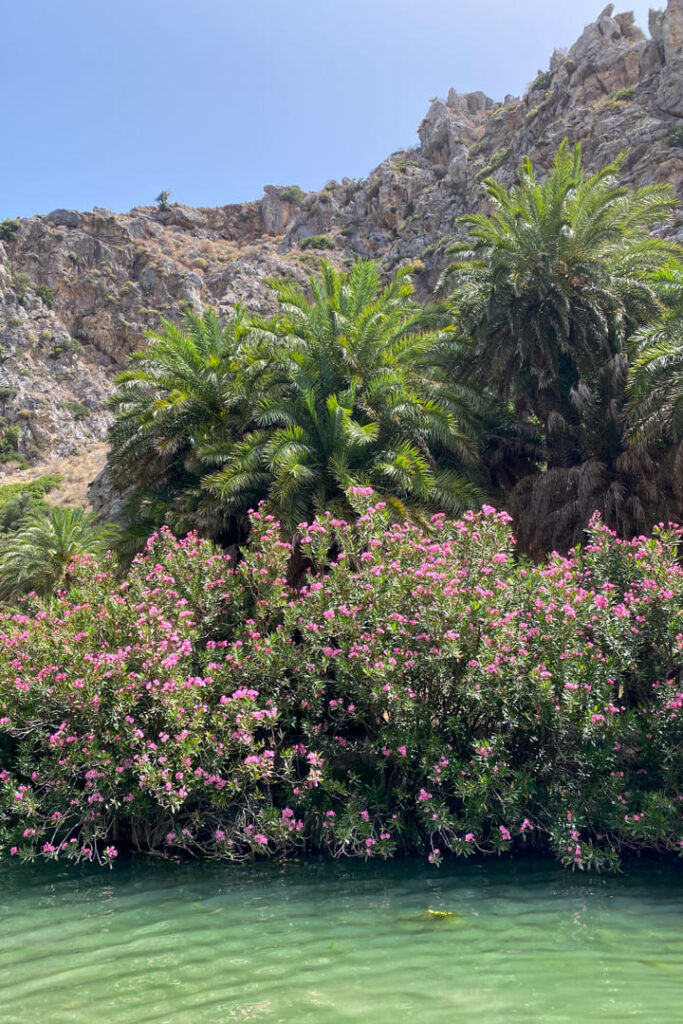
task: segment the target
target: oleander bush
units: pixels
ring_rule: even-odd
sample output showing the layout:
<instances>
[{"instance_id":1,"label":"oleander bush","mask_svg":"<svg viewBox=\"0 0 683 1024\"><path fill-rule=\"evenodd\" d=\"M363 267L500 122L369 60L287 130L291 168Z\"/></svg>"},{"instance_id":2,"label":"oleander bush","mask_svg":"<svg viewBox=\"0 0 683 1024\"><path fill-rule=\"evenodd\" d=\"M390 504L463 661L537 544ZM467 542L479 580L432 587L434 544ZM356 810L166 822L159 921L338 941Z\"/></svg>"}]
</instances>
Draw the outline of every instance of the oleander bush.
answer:
<instances>
[{"instance_id":1,"label":"oleander bush","mask_svg":"<svg viewBox=\"0 0 683 1024\"><path fill-rule=\"evenodd\" d=\"M69 569L73 587L53 601L32 600L0 621L0 823L4 852L23 858L63 856L111 863L121 849L233 859L314 852L370 857L421 850L435 864L448 852L463 856L528 848L552 850L562 863L582 868L616 867L621 855L632 850L680 851L683 840L683 685L683 573L676 559L682 531L664 526L648 538L620 541L596 519L585 547L535 566L517 558L508 516L487 506L455 523L438 514L423 526L395 524L370 490L358 487L351 495L357 517L353 525L328 513L299 529L298 544L308 569L303 587L294 591L285 580L291 549L265 511L253 513L251 541L239 565L195 534L178 541L166 529L152 537L123 582L115 576L113 561L84 556Z\"/></svg>"}]
</instances>

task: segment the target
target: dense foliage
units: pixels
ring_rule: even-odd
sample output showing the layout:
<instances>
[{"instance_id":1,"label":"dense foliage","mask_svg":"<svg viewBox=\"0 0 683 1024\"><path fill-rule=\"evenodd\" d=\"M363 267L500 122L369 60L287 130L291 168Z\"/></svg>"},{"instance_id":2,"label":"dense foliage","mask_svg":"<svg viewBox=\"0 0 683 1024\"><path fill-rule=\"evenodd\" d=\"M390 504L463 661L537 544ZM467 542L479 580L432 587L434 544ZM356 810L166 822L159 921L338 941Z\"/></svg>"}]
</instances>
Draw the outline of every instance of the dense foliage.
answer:
<instances>
[{"instance_id":1,"label":"dense foliage","mask_svg":"<svg viewBox=\"0 0 683 1024\"><path fill-rule=\"evenodd\" d=\"M20 528L27 514L34 512L40 512L47 513L49 509L44 499L45 494L60 486L62 478L60 474L54 473L48 473L31 480L21 481L0 485L0 534L7 534L15 531Z\"/></svg>"},{"instance_id":2,"label":"dense foliage","mask_svg":"<svg viewBox=\"0 0 683 1024\"><path fill-rule=\"evenodd\" d=\"M16 530L8 535L0 545L0 602L12 602L25 593L34 592L41 596L50 595L60 586L70 584L70 563L77 556L89 553L103 553L112 541L114 530L97 522L94 514L84 512L81 508L59 507L45 508L35 507L25 514Z\"/></svg>"},{"instance_id":3,"label":"dense foliage","mask_svg":"<svg viewBox=\"0 0 683 1024\"><path fill-rule=\"evenodd\" d=\"M269 281L278 312L266 318L238 308L224 324L212 311L186 313L180 326L165 322L118 378L108 468L129 519L116 558L104 552L112 536L84 512L45 508L46 477L29 492L0 494L0 602L26 601L0 620L0 844L13 855L112 861L121 849L233 859L322 851L337 857L423 851L430 859L529 847L551 850L563 863L581 868L615 866L625 851L683 851L683 571L678 560L682 531L655 523L683 517L683 368L680 250L650 234L671 211L668 188L624 189L617 184L619 161L589 178L582 169L580 151L564 144L545 182L523 161L513 188L485 181L491 213L465 218L469 236L445 277L451 290L438 305L418 303L405 267L384 281L377 266L362 260L344 272L327 263L308 283ZM513 513L519 543L510 535L511 516L481 503L487 496ZM4 424L6 450L18 446L18 434Z\"/></svg>"},{"instance_id":4,"label":"dense foliage","mask_svg":"<svg viewBox=\"0 0 683 1024\"><path fill-rule=\"evenodd\" d=\"M512 188L486 178L487 212L462 218L467 237L452 246L459 259L444 273L442 302L427 307L415 299L407 267L384 280L374 264L361 260L345 273L326 263L304 288L294 280L269 281L279 312L267 319L239 309L223 326L212 312L186 314L181 326L166 323L120 377L113 403L117 416L111 431L110 467L116 486L126 494L129 522L123 554L139 550L151 531L166 523L177 534L192 529L225 545L245 540L247 511L263 499L291 536L298 522L326 509L349 516L345 493L352 485L370 485L395 509L398 520L443 511L455 515L485 499L512 512L522 549L537 557L578 544L595 509L624 538L645 531L661 519L683 519L683 461L681 457L680 248L653 235L671 213L674 193L665 185L630 190L617 183L622 157L592 176L583 171L580 149L563 143L547 178L539 182L530 161L523 160Z\"/></svg>"},{"instance_id":5,"label":"dense foliage","mask_svg":"<svg viewBox=\"0 0 683 1024\"><path fill-rule=\"evenodd\" d=\"M471 395L434 377L430 355L442 332L423 329L424 308L414 300L407 269L400 270L385 286L375 265L361 261L347 274L325 265L320 278L309 280L310 294L293 281L270 281L281 312L268 319L249 318L240 310L222 328L214 314L186 314L181 327L167 323L120 376L112 404L118 416L110 432L110 467L118 487L130 490L126 507L131 524L127 536L132 546L143 543L152 528L165 522L178 532L197 527L202 533L221 540L241 538L245 512L263 499L291 533L298 522L328 508L348 515L347 488L355 484L372 484L396 509L399 516L443 509L455 513L482 499L474 470L478 445L472 431Z\"/></svg>"},{"instance_id":6,"label":"dense foliage","mask_svg":"<svg viewBox=\"0 0 683 1024\"><path fill-rule=\"evenodd\" d=\"M166 531L152 538L124 582L114 580L110 563L85 558L72 567L73 588L50 607L33 604L1 621L0 816L4 848L15 856L112 860L122 848L240 859L322 849L332 855L383 856L416 849L437 863L444 853L499 852L526 846L552 850L563 863L585 868L612 865L628 850L679 851L683 842L683 733L681 672L683 572L675 560L681 531L662 528L653 538L622 542L596 520L586 548L537 566L516 561L508 517L487 507L455 523L434 515L428 529L391 523L387 508L363 487L348 496L358 515L355 526L327 514L300 529L311 568L304 589L293 592L284 581L290 549L270 515L254 514L252 543L240 565L232 569L228 556L192 535L178 542Z\"/></svg>"},{"instance_id":7,"label":"dense foliage","mask_svg":"<svg viewBox=\"0 0 683 1024\"><path fill-rule=\"evenodd\" d=\"M462 380L494 392L513 408L516 424L536 429L542 446L534 469L507 495L506 504L514 514L523 546L537 554L577 542L595 508L624 537L645 529L666 514L658 502L658 487L650 486L653 464L648 451L630 446L625 427L626 382L634 334L658 321L661 311L657 282L667 263L677 257L679 248L650 234L669 216L675 199L669 186L648 186L633 191L617 183L622 158L590 177L582 170L580 145L571 150L565 142L559 149L550 176L539 182L528 158L519 165L517 183L508 189L491 178L485 183L490 212L464 218L470 238L454 247L460 261L450 267L445 279L454 290L451 307L461 340L453 371Z\"/></svg>"},{"instance_id":8,"label":"dense foliage","mask_svg":"<svg viewBox=\"0 0 683 1024\"><path fill-rule=\"evenodd\" d=\"M664 307L664 315L653 325L642 331L634 338L633 359L628 391L630 400L628 412L634 435L656 441L660 439L680 443L683 439L683 270L678 267L669 269L658 276L655 283Z\"/></svg>"}]
</instances>

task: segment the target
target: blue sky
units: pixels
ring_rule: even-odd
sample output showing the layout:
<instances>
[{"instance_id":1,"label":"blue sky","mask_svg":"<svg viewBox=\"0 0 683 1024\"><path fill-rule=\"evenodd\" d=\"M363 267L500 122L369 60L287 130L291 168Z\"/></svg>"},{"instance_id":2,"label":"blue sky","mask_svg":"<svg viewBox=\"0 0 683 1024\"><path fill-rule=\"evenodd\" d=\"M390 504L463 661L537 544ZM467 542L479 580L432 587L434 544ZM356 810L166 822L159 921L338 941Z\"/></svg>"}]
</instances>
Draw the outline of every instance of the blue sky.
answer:
<instances>
[{"instance_id":1,"label":"blue sky","mask_svg":"<svg viewBox=\"0 0 683 1024\"><path fill-rule=\"evenodd\" d=\"M600 0L337 0L25 0L3 5L0 107L0 217L32 215L59 207L88 209L97 204L118 211L151 202L163 187L171 190L173 199L193 205L219 205L258 197L266 183L318 188L332 178L364 176L393 150L415 144L417 127L433 95L445 96L451 85L462 91L481 89L495 98L521 93L539 68L546 68L554 46L567 47L600 12ZM637 22L646 28L648 2L635 5Z\"/></svg>"}]
</instances>

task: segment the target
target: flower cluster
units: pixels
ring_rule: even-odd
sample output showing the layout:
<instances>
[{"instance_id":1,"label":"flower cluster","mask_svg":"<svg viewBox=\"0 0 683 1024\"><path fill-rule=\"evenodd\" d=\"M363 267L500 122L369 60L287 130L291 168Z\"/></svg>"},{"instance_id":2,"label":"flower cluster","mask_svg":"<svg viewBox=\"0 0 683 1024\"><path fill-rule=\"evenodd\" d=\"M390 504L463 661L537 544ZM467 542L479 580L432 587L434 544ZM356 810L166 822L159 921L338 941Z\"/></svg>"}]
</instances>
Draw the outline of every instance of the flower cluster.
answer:
<instances>
[{"instance_id":1,"label":"flower cluster","mask_svg":"<svg viewBox=\"0 0 683 1024\"><path fill-rule=\"evenodd\" d=\"M120 583L108 563L85 562L75 588L50 605L33 604L0 620L0 828L4 851L23 858L65 856L110 864L122 849L234 859L312 851L369 857L419 850L437 865L447 851L464 856L527 847L551 849L563 863L583 868L613 866L627 850L681 851L683 839L683 573L676 560L681 531L669 526L630 542L620 541L596 520L586 547L536 566L516 558L508 517L488 507L455 523L437 515L423 528L394 524L370 491L351 493L359 515L353 525L328 514L300 527L299 544L308 569L302 588L286 583L290 547L281 540L277 523L260 511L252 515L252 538L239 565L193 534L180 542L163 530Z\"/></svg>"}]
</instances>

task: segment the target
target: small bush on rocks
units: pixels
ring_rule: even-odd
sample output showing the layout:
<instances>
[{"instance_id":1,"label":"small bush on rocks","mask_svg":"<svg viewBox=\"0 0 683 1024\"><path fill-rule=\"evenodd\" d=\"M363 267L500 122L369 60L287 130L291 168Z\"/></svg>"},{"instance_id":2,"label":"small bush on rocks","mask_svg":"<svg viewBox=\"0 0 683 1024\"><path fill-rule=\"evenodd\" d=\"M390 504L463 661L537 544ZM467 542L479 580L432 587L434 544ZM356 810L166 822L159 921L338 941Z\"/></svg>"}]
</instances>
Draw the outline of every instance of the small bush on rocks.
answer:
<instances>
[{"instance_id":1,"label":"small bush on rocks","mask_svg":"<svg viewBox=\"0 0 683 1024\"><path fill-rule=\"evenodd\" d=\"M333 249L333 244L332 239L326 235L313 235L301 239L298 244L301 250L312 249Z\"/></svg>"}]
</instances>

